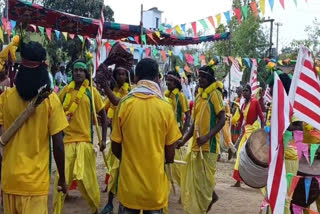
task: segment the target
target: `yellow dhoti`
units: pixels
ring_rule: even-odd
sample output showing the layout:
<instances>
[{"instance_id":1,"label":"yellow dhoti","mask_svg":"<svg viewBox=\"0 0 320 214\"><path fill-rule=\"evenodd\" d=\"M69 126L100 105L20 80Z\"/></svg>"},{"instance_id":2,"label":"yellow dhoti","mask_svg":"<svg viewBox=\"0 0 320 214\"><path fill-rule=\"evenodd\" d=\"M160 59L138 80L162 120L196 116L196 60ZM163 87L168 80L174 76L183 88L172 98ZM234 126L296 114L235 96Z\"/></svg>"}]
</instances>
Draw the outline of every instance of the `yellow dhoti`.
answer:
<instances>
[{"instance_id":1,"label":"yellow dhoti","mask_svg":"<svg viewBox=\"0 0 320 214\"><path fill-rule=\"evenodd\" d=\"M112 153L111 145L110 143L110 148L107 155L107 164L108 172L110 176L108 183L108 192L110 191L115 195L116 195L117 189L117 183L119 172L119 165L120 163L118 158Z\"/></svg>"},{"instance_id":2,"label":"yellow dhoti","mask_svg":"<svg viewBox=\"0 0 320 214\"><path fill-rule=\"evenodd\" d=\"M206 152L203 152L204 159L202 161L200 152L191 151L193 152L187 154L186 160L188 165L183 166L181 176L181 197L185 212L189 214L205 214L212 200L212 196L216 183L215 179L216 165L218 154Z\"/></svg>"},{"instance_id":3,"label":"yellow dhoti","mask_svg":"<svg viewBox=\"0 0 320 214\"><path fill-rule=\"evenodd\" d=\"M83 142L77 143L71 143L65 144L65 175L67 186L68 184L69 188L73 180L77 180L78 188L82 196L88 203L93 213L97 210L100 203L100 193L98 184L97 180L96 169L96 158L93 146L91 143ZM58 172L55 179L54 198L54 214L60 214L62 211L64 202L66 195L62 193L57 191L57 184L59 176Z\"/></svg>"},{"instance_id":4,"label":"yellow dhoti","mask_svg":"<svg viewBox=\"0 0 320 214\"><path fill-rule=\"evenodd\" d=\"M37 213L46 214L48 213L48 205L47 203L48 199L48 195L38 196L25 196L8 194L4 193L3 195L3 199L4 213L7 214L33 214Z\"/></svg>"}]
</instances>

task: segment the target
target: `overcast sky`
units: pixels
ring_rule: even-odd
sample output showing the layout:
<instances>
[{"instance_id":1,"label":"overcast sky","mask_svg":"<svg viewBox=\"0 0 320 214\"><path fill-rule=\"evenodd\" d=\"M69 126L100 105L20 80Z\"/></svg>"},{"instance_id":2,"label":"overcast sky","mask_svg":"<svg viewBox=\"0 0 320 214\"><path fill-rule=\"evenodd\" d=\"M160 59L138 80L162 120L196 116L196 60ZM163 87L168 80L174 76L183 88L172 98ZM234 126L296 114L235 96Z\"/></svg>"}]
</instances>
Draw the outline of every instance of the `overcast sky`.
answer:
<instances>
[{"instance_id":1,"label":"overcast sky","mask_svg":"<svg viewBox=\"0 0 320 214\"><path fill-rule=\"evenodd\" d=\"M116 22L126 24L133 24L138 25L140 18L140 5L143 4L145 10L155 7L164 12L162 16L163 21L173 25L188 23L221 13L231 10L231 6L232 0L125 0L127 1L119 0L105 0L105 4L109 5L113 9ZM297 0L298 6L296 7L293 0L285 0L285 11L281 6L278 0L274 0L275 2L273 12L271 12L268 0L266 0L266 12L265 17L274 18L276 22L280 22L284 25L280 27L280 35L279 39L281 47L287 45L294 39L305 39L307 36L304 30L306 26L312 24L312 20L316 17L320 18L320 0L301 0ZM265 23L266 28L270 26ZM211 32L214 33L213 29Z\"/></svg>"}]
</instances>

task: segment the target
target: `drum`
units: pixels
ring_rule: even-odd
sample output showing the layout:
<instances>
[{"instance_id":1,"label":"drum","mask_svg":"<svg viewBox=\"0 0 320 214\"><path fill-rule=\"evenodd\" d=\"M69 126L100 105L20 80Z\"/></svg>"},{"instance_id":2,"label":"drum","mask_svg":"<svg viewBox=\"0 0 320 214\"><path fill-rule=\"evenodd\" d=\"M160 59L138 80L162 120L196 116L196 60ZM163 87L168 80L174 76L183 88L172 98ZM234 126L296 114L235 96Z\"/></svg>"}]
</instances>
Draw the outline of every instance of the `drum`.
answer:
<instances>
[{"instance_id":1,"label":"drum","mask_svg":"<svg viewBox=\"0 0 320 214\"><path fill-rule=\"evenodd\" d=\"M300 179L297 185L293 194L291 203L298 205L302 207L307 207L311 205L320 195L319 185L317 179L313 177L311 182L309 194L308 201L306 201L305 191L305 187L304 178L300 178ZM320 160L316 158L315 159L311 167L304 157L299 161L299 169L297 174L299 177L299 175L304 177L309 176L320 176Z\"/></svg>"},{"instance_id":2,"label":"drum","mask_svg":"<svg viewBox=\"0 0 320 214\"><path fill-rule=\"evenodd\" d=\"M267 184L268 169L269 153L269 148L267 143L268 139L268 136L264 129L259 129L252 134L242 148L239 155L239 172L240 176L244 183L253 188L264 188Z\"/></svg>"}]
</instances>

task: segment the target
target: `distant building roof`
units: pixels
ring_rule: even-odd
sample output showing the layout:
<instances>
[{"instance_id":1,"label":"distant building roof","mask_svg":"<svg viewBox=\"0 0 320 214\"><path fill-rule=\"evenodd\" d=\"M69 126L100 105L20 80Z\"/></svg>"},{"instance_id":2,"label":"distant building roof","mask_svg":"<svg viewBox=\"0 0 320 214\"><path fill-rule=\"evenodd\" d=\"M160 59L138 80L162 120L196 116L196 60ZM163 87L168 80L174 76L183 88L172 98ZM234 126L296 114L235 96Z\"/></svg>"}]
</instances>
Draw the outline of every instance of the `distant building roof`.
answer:
<instances>
[{"instance_id":1,"label":"distant building roof","mask_svg":"<svg viewBox=\"0 0 320 214\"><path fill-rule=\"evenodd\" d=\"M155 11L161 13L163 13L163 11L161 11L156 7L152 7L154 8L150 8L150 9L146 11Z\"/></svg>"}]
</instances>

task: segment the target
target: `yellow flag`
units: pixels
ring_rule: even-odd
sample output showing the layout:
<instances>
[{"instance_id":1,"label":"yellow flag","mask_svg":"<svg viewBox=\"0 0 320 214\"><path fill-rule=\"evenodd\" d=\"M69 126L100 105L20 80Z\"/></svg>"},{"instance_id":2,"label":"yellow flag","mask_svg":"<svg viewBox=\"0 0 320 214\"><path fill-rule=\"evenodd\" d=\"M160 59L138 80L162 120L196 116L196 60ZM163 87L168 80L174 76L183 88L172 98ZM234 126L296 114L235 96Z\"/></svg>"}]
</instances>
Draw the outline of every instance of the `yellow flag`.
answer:
<instances>
[{"instance_id":1,"label":"yellow flag","mask_svg":"<svg viewBox=\"0 0 320 214\"><path fill-rule=\"evenodd\" d=\"M174 28L178 34L182 34L182 31L179 25L176 25Z\"/></svg>"},{"instance_id":2,"label":"yellow flag","mask_svg":"<svg viewBox=\"0 0 320 214\"><path fill-rule=\"evenodd\" d=\"M134 47L130 47L130 50L133 55L134 53Z\"/></svg>"},{"instance_id":3,"label":"yellow flag","mask_svg":"<svg viewBox=\"0 0 320 214\"><path fill-rule=\"evenodd\" d=\"M278 62L282 67L283 65L283 61L282 60L278 60Z\"/></svg>"},{"instance_id":4,"label":"yellow flag","mask_svg":"<svg viewBox=\"0 0 320 214\"><path fill-rule=\"evenodd\" d=\"M263 16L265 13L265 0L260 0L260 8Z\"/></svg>"},{"instance_id":5,"label":"yellow flag","mask_svg":"<svg viewBox=\"0 0 320 214\"><path fill-rule=\"evenodd\" d=\"M62 33L64 37L66 41L67 39L67 37L68 33L66 32L62 32Z\"/></svg>"},{"instance_id":6,"label":"yellow flag","mask_svg":"<svg viewBox=\"0 0 320 214\"><path fill-rule=\"evenodd\" d=\"M172 56L172 51L169 50L168 52L169 56Z\"/></svg>"},{"instance_id":7,"label":"yellow flag","mask_svg":"<svg viewBox=\"0 0 320 214\"><path fill-rule=\"evenodd\" d=\"M160 37L160 33L161 32L157 31L154 33L156 34L159 39Z\"/></svg>"},{"instance_id":8,"label":"yellow flag","mask_svg":"<svg viewBox=\"0 0 320 214\"><path fill-rule=\"evenodd\" d=\"M0 27L0 39L2 42L3 44L4 42L4 37L2 27Z\"/></svg>"},{"instance_id":9,"label":"yellow flag","mask_svg":"<svg viewBox=\"0 0 320 214\"><path fill-rule=\"evenodd\" d=\"M216 17L218 25L217 28L221 23L221 14L217 14L219 15L216 15Z\"/></svg>"},{"instance_id":10,"label":"yellow flag","mask_svg":"<svg viewBox=\"0 0 320 214\"><path fill-rule=\"evenodd\" d=\"M243 67L242 60L242 58L240 57L236 57L236 59L239 63L241 66L242 67Z\"/></svg>"}]
</instances>

